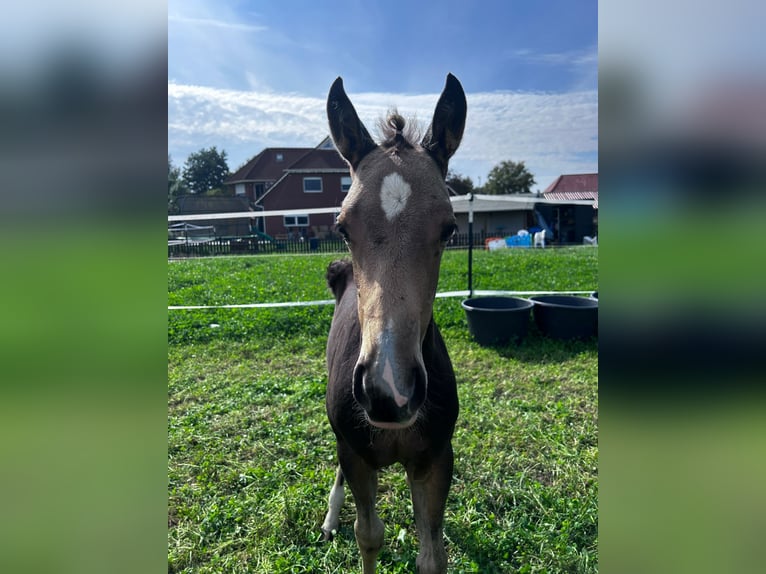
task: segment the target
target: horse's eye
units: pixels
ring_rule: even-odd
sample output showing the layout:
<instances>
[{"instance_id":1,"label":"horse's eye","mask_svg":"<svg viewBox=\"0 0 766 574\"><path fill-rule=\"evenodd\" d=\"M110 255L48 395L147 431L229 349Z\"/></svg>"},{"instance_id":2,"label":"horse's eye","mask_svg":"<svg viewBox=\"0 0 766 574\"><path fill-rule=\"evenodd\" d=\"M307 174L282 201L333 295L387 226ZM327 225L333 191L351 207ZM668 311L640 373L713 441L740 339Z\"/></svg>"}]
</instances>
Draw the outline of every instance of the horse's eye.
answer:
<instances>
[{"instance_id":1,"label":"horse's eye","mask_svg":"<svg viewBox=\"0 0 766 574\"><path fill-rule=\"evenodd\" d=\"M344 241L348 242L349 239L348 234L345 228L340 224L336 224L335 228L338 233L343 237Z\"/></svg>"},{"instance_id":2,"label":"horse's eye","mask_svg":"<svg viewBox=\"0 0 766 574\"><path fill-rule=\"evenodd\" d=\"M455 234L457 230L457 225L453 223L444 226L440 237L441 241L444 242L448 241Z\"/></svg>"}]
</instances>

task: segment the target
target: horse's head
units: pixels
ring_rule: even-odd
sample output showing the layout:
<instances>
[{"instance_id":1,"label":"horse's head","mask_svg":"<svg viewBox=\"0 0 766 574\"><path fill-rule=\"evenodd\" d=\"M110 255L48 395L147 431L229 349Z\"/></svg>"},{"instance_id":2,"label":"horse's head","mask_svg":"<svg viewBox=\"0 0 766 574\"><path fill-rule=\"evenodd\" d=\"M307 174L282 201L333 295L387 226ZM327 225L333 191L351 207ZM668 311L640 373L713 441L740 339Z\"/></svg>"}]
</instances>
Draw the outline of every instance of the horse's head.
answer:
<instances>
[{"instance_id":1,"label":"horse's head","mask_svg":"<svg viewBox=\"0 0 766 574\"><path fill-rule=\"evenodd\" d=\"M335 81L328 95L327 110L332 136L336 146L351 168L352 183L337 220L337 229L345 238L351 253L358 296L358 312L362 335L361 348L353 374L353 391L355 399L364 409L371 424L384 428L405 428L414 422L425 399L428 381L421 350L431 319L442 251L457 227L445 181L449 159L457 149L461 140L466 116L466 99L461 84L450 74L437 104L431 125L421 143L412 142L404 133L405 120L396 113L390 114L383 125L385 140L379 145L373 141L344 91L341 77Z\"/></svg>"}]
</instances>

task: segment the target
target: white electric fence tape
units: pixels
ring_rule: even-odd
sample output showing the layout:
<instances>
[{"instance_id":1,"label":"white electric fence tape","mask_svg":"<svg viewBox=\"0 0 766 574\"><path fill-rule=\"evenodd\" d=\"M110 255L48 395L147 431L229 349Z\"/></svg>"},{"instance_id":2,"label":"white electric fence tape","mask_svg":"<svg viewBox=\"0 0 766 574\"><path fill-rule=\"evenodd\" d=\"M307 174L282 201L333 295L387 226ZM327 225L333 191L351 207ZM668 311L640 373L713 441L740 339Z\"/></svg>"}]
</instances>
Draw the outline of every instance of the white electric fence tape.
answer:
<instances>
[{"instance_id":1,"label":"white electric fence tape","mask_svg":"<svg viewBox=\"0 0 766 574\"><path fill-rule=\"evenodd\" d=\"M217 305L168 306L168 310L226 309L269 308L295 307L327 305L335 304L335 299L324 300L293 302L263 303L241 304ZM579 295L588 295L594 291L507 291L479 290L474 290L474 296L492 296L496 295L515 296L556 295L562 294ZM435 298L464 297L469 297L469 291L456 291L437 293Z\"/></svg>"}]
</instances>

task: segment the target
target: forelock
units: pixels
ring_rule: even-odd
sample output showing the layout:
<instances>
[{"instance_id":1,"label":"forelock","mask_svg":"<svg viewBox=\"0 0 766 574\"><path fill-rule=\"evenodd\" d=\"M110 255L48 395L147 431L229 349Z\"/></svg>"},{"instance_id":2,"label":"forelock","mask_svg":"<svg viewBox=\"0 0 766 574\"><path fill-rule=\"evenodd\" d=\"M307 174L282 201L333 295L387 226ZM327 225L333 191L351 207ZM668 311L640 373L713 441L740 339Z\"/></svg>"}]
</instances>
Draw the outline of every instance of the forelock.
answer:
<instances>
[{"instance_id":1,"label":"forelock","mask_svg":"<svg viewBox=\"0 0 766 574\"><path fill-rule=\"evenodd\" d=\"M407 121L396 109L392 109L385 118L381 118L378 122L378 129L382 140L380 146L385 149L396 147L401 149L414 147L420 139L420 132L416 120Z\"/></svg>"}]
</instances>

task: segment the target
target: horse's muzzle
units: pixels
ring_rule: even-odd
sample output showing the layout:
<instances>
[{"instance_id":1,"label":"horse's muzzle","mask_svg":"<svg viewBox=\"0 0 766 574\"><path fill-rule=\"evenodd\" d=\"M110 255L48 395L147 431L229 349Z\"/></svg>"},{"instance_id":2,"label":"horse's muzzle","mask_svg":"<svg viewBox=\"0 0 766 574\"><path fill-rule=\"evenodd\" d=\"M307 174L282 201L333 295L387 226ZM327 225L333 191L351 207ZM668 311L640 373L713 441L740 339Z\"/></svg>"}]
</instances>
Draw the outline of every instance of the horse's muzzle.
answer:
<instances>
[{"instance_id":1,"label":"horse's muzzle","mask_svg":"<svg viewBox=\"0 0 766 574\"><path fill-rule=\"evenodd\" d=\"M396 376L388 363L381 366L369 367L362 360L356 364L353 375L353 397L364 410L371 425L386 429L396 429L409 427L416 420L418 412L426 399L427 378L424 367L418 364L401 372L406 376Z\"/></svg>"}]
</instances>

